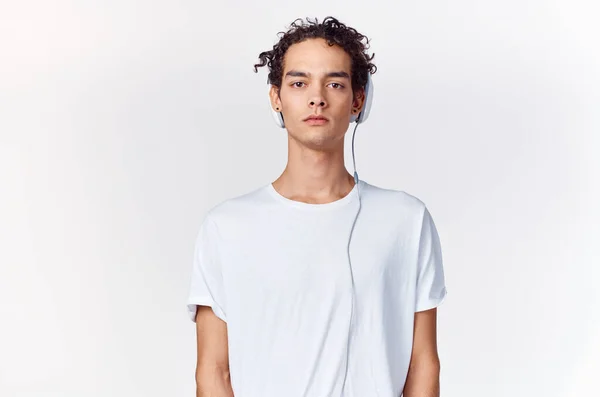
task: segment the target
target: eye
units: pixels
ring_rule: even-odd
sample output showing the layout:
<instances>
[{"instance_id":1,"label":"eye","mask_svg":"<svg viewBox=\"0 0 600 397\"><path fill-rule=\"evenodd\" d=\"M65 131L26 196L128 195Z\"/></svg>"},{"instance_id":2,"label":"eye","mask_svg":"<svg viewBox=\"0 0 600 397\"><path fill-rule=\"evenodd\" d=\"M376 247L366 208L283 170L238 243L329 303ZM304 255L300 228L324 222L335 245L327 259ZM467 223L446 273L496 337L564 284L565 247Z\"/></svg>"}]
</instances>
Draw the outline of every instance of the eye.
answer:
<instances>
[{"instance_id":1,"label":"eye","mask_svg":"<svg viewBox=\"0 0 600 397\"><path fill-rule=\"evenodd\" d=\"M344 87L342 84L338 83L331 83L331 85L335 87L332 88L339 89L340 89Z\"/></svg>"},{"instance_id":2,"label":"eye","mask_svg":"<svg viewBox=\"0 0 600 397\"><path fill-rule=\"evenodd\" d=\"M300 84L304 84L304 82L296 82L292 83L292 86L298 88L299 88L301 87L297 85Z\"/></svg>"}]
</instances>

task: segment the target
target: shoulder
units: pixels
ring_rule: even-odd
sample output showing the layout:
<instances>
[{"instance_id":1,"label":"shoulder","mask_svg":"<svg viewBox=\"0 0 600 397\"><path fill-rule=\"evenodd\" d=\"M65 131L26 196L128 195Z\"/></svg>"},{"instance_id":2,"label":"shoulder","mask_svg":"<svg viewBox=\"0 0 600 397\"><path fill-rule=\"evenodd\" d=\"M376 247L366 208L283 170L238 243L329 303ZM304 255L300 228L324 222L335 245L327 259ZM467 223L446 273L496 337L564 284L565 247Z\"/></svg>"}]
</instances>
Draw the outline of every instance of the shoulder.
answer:
<instances>
[{"instance_id":1,"label":"shoulder","mask_svg":"<svg viewBox=\"0 0 600 397\"><path fill-rule=\"evenodd\" d=\"M391 188L386 188L372 184L363 181L363 187L364 194L361 194L367 204L381 211L397 211L403 214L410 214L421 218L426 210L426 205L421 199L414 195L403 190Z\"/></svg>"},{"instance_id":2,"label":"shoulder","mask_svg":"<svg viewBox=\"0 0 600 397\"><path fill-rule=\"evenodd\" d=\"M258 209L267 206L272 202L269 199L269 194L265 185L244 193L223 200L212 206L205 214L205 219L216 225L238 224L245 219L256 214Z\"/></svg>"}]
</instances>

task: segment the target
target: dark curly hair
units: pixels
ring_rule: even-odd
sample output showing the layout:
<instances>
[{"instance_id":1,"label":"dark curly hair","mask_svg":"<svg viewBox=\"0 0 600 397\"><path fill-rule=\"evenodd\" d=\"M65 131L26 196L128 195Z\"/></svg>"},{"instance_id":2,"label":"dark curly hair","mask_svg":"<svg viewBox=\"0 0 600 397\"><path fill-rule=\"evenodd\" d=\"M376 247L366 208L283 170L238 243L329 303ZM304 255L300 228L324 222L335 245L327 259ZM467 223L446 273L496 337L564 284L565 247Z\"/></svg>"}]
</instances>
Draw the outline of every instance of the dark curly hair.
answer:
<instances>
[{"instance_id":1,"label":"dark curly hair","mask_svg":"<svg viewBox=\"0 0 600 397\"><path fill-rule=\"evenodd\" d=\"M290 46L308 39L319 38L325 39L330 46L337 45L344 49L351 56L351 73L352 87L354 92L366 85L369 73L374 74L378 68L371 61L376 54L369 55L365 52L370 48L369 39L352 28L347 26L332 16L327 16L321 24L316 17L312 22L308 17L305 22L299 18L294 21L287 32L279 32L280 38L278 43L274 45L272 50L259 53L260 63L254 65L254 71L258 73L258 67L268 66L269 72L267 82L281 88L284 56Z\"/></svg>"}]
</instances>

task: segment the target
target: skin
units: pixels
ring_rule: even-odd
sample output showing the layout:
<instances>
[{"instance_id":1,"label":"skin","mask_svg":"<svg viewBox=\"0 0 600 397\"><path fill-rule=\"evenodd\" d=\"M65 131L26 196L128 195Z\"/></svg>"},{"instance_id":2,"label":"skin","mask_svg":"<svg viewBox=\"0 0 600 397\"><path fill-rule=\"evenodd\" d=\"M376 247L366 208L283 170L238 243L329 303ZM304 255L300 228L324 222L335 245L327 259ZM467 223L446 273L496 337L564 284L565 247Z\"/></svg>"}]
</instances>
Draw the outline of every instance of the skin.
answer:
<instances>
[{"instance_id":1,"label":"skin","mask_svg":"<svg viewBox=\"0 0 600 397\"><path fill-rule=\"evenodd\" d=\"M196 321L197 347L197 362L195 375L196 379L196 397L234 397L230 379L227 336L227 328L226 323L215 315L211 307L203 306L197 306Z\"/></svg>"},{"instance_id":2,"label":"skin","mask_svg":"<svg viewBox=\"0 0 600 397\"><path fill-rule=\"evenodd\" d=\"M440 370L440 362L437 349L437 332L436 328L437 318L437 308L431 309L415 313L414 320L414 330L412 354L408 373L404 388L403 397L440 397L440 384L439 380Z\"/></svg>"},{"instance_id":3,"label":"skin","mask_svg":"<svg viewBox=\"0 0 600 397\"><path fill-rule=\"evenodd\" d=\"M293 45L286 51L281 87L271 86L270 97L272 107L282 112L288 134L288 162L283 172L273 183L273 187L282 195L293 200L318 204L337 200L347 195L353 187L354 179L346 169L344 163L344 139L354 109L355 115L362 109L365 91L361 88L353 92L351 81L351 57L339 46L328 46L324 39L311 39ZM309 126L303 119L313 114L326 116L329 120L324 126ZM328 76L329 73L341 73L347 76Z\"/></svg>"},{"instance_id":4,"label":"skin","mask_svg":"<svg viewBox=\"0 0 600 397\"><path fill-rule=\"evenodd\" d=\"M272 108L283 113L288 135L288 162L283 172L273 183L273 187L282 195L293 200L316 204L328 203L340 199L348 194L354 186L353 176L346 170L344 162L344 138L349 126L351 114L360 112L364 103L364 92L362 88L354 90L351 84L351 57L339 46L328 46L324 39L309 39L291 46L285 54L282 87L272 86L269 93ZM196 323L197 331L198 361L196 371L197 397L233 397L230 379L226 324L214 314L210 307L198 307ZM436 308L415 313L414 336L411 360L403 397L439 397L439 361L436 342ZM303 120L311 114L326 116L329 122L319 126L309 125Z\"/></svg>"}]
</instances>

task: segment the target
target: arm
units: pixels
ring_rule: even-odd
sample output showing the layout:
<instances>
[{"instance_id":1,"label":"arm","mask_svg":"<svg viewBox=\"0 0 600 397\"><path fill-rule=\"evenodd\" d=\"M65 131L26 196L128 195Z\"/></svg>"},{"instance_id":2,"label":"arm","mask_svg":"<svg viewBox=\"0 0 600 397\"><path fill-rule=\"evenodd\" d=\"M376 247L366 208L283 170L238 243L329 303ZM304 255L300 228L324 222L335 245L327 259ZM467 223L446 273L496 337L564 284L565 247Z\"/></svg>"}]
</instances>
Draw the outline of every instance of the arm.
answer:
<instances>
[{"instance_id":1,"label":"arm","mask_svg":"<svg viewBox=\"0 0 600 397\"><path fill-rule=\"evenodd\" d=\"M413 346L411 359L403 394L404 397L440 397L440 392L439 376L440 370L440 362L437 351L436 330L437 309L433 308L415 313Z\"/></svg>"},{"instance_id":2,"label":"arm","mask_svg":"<svg viewBox=\"0 0 600 397\"><path fill-rule=\"evenodd\" d=\"M196 315L197 349L196 382L197 388L196 397L234 397L230 380L227 335L227 327L225 322L216 316L210 306L198 306Z\"/></svg>"}]
</instances>

